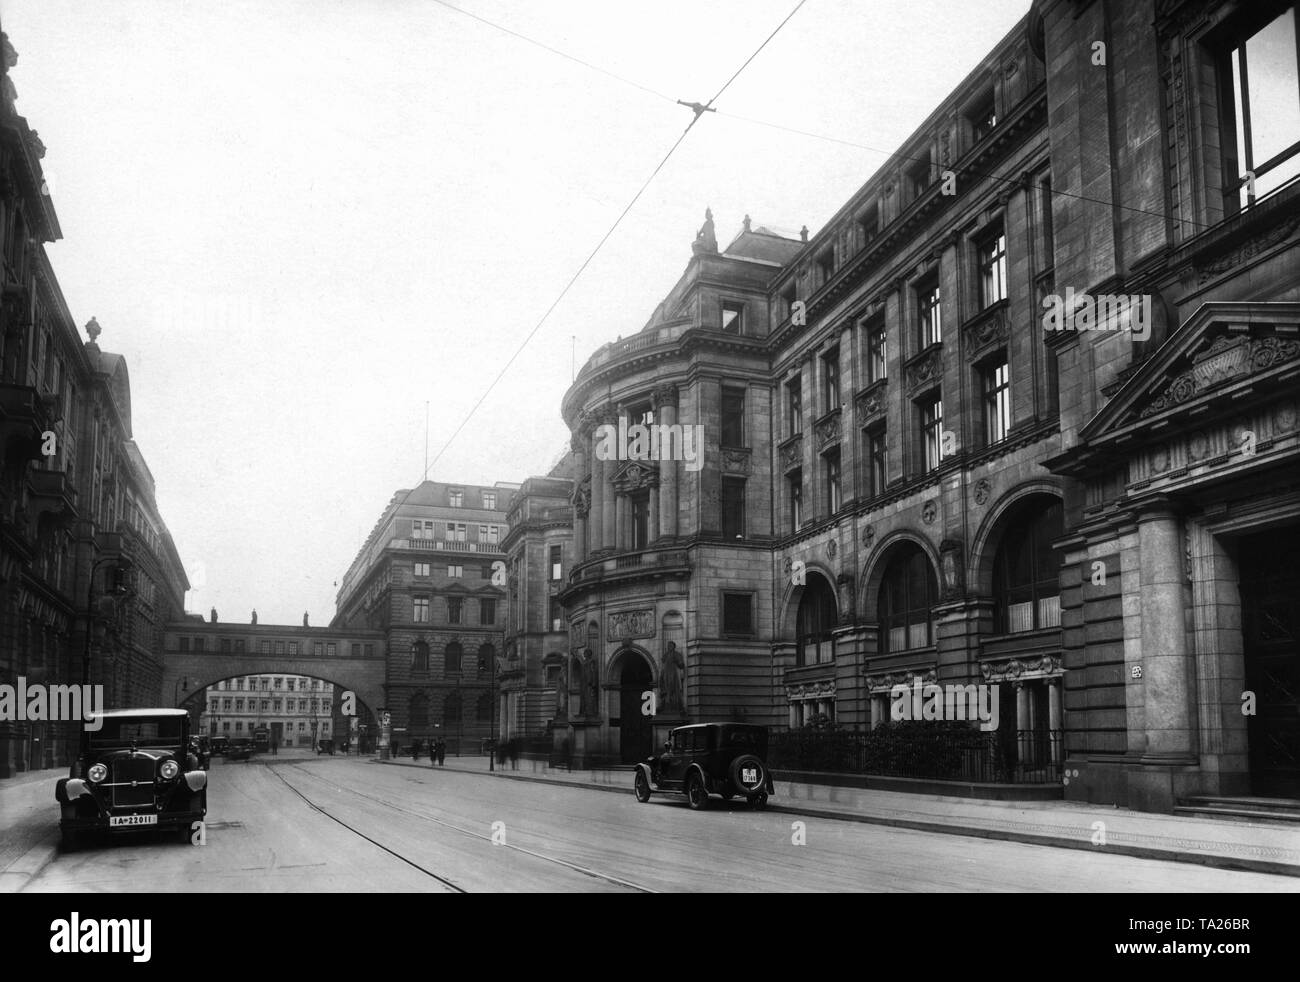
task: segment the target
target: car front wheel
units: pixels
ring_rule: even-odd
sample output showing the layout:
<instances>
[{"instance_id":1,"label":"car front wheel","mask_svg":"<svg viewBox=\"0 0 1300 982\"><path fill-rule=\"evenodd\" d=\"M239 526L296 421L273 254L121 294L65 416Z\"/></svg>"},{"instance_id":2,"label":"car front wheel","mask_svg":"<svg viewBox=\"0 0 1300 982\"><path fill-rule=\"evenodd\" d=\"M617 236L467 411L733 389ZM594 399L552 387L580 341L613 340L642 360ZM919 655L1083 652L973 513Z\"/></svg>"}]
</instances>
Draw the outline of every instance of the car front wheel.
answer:
<instances>
[{"instance_id":1,"label":"car front wheel","mask_svg":"<svg viewBox=\"0 0 1300 982\"><path fill-rule=\"evenodd\" d=\"M708 792L701 777L697 774L692 774L688 780L686 789L688 804L693 810L702 810L707 806L708 798Z\"/></svg>"},{"instance_id":2,"label":"car front wheel","mask_svg":"<svg viewBox=\"0 0 1300 982\"><path fill-rule=\"evenodd\" d=\"M651 790L647 779L643 770L638 769L634 781L634 794L638 802L645 803L649 801L651 796Z\"/></svg>"}]
</instances>

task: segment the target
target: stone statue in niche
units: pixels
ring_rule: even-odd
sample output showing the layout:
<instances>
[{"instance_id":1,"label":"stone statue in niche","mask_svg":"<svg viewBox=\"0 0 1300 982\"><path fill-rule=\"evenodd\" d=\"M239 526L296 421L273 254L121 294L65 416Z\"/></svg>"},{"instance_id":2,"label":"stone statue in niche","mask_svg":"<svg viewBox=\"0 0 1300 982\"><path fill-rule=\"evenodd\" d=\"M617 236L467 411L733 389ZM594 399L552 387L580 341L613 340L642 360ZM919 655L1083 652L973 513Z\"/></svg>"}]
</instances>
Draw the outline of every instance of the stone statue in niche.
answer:
<instances>
[{"instance_id":1,"label":"stone statue in niche","mask_svg":"<svg viewBox=\"0 0 1300 982\"><path fill-rule=\"evenodd\" d=\"M560 664L556 689L556 714L558 718L564 718L568 716L569 700L569 683L568 658L564 658Z\"/></svg>"},{"instance_id":2,"label":"stone statue in niche","mask_svg":"<svg viewBox=\"0 0 1300 982\"><path fill-rule=\"evenodd\" d=\"M583 665L582 692L583 696L582 713L587 716L593 716L598 714L598 698L599 686L598 671L592 650L587 647L583 659Z\"/></svg>"},{"instance_id":3,"label":"stone statue in niche","mask_svg":"<svg viewBox=\"0 0 1300 982\"><path fill-rule=\"evenodd\" d=\"M684 708L683 692L685 668L682 655L673 641L669 641L663 653L660 687L660 710L664 712L681 712Z\"/></svg>"}]
</instances>

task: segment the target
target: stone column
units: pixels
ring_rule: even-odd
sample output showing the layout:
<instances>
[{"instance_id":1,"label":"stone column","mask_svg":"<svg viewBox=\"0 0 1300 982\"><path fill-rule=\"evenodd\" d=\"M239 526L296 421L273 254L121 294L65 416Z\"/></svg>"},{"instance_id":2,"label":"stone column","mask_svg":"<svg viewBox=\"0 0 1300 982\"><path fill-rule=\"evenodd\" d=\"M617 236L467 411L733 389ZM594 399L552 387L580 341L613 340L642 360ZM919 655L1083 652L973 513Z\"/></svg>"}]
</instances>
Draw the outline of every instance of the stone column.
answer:
<instances>
[{"instance_id":1,"label":"stone column","mask_svg":"<svg viewBox=\"0 0 1300 982\"><path fill-rule=\"evenodd\" d=\"M604 487L607 462L601 459L596 450L600 443L601 437L599 427L595 427L592 432L590 524L589 535L589 548L591 553L597 553L606 548L606 542L603 536L603 524L602 520L605 492Z\"/></svg>"},{"instance_id":2,"label":"stone column","mask_svg":"<svg viewBox=\"0 0 1300 982\"><path fill-rule=\"evenodd\" d=\"M678 504L677 463L661 440L659 468L659 488L651 490L658 498L658 527L657 536L672 538L678 535ZM677 424L678 392L675 385L662 385L655 389L656 421L670 427ZM695 448L696 452L702 452L701 448Z\"/></svg>"},{"instance_id":3,"label":"stone column","mask_svg":"<svg viewBox=\"0 0 1300 982\"><path fill-rule=\"evenodd\" d=\"M1195 746L1192 714L1193 666L1185 624L1184 585L1184 544L1181 523L1170 502L1157 503L1138 517L1140 563L1141 661L1147 746L1141 762L1148 764L1183 764L1195 761Z\"/></svg>"},{"instance_id":4,"label":"stone column","mask_svg":"<svg viewBox=\"0 0 1300 982\"><path fill-rule=\"evenodd\" d=\"M600 510L601 532L601 540L605 549L613 549L619 546L616 531L616 503L613 488L611 483L616 469L620 462L616 460L604 461L602 476L602 506ZM612 427L617 431L618 420L613 408L607 406L601 414L600 421Z\"/></svg>"},{"instance_id":5,"label":"stone column","mask_svg":"<svg viewBox=\"0 0 1300 982\"><path fill-rule=\"evenodd\" d=\"M628 495L621 493L615 492L615 519L617 531L617 547L619 551L627 551L631 547L630 524L630 501Z\"/></svg>"},{"instance_id":6,"label":"stone column","mask_svg":"<svg viewBox=\"0 0 1300 982\"><path fill-rule=\"evenodd\" d=\"M1030 693L1025 682L1016 680L1013 684L1016 694L1016 725L1019 766L1023 768L1032 758L1032 722L1030 716Z\"/></svg>"},{"instance_id":7,"label":"stone column","mask_svg":"<svg viewBox=\"0 0 1300 982\"><path fill-rule=\"evenodd\" d=\"M1049 711L1049 734L1052 762L1056 764L1061 762L1063 753L1062 689L1062 679L1057 677L1047 679L1049 697L1048 701Z\"/></svg>"},{"instance_id":8,"label":"stone column","mask_svg":"<svg viewBox=\"0 0 1300 982\"><path fill-rule=\"evenodd\" d=\"M659 537L660 515L659 486L651 485L649 496L649 510L647 523L646 546Z\"/></svg>"},{"instance_id":9,"label":"stone column","mask_svg":"<svg viewBox=\"0 0 1300 982\"><path fill-rule=\"evenodd\" d=\"M582 489L583 481L587 474L588 463L587 458L588 438L580 427L571 436L571 448L575 456L574 481L574 514L573 518L574 540L574 557L571 565L581 564L587 557L587 537L586 518L590 509L590 503L582 501Z\"/></svg>"}]
</instances>

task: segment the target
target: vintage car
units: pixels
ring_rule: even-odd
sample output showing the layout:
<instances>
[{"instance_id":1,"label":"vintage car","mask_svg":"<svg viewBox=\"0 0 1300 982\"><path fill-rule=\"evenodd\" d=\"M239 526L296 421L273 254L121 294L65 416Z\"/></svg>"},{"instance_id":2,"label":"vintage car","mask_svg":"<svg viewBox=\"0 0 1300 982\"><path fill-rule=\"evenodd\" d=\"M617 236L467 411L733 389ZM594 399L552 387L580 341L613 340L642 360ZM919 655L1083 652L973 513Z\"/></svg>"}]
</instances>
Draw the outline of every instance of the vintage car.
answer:
<instances>
[{"instance_id":1,"label":"vintage car","mask_svg":"<svg viewBox=\"0 0 1300 982\"><path fill-rule=\"evenodd\" d=\"M191 842L192 829L206 814L207 773L200 768L197 755L191 749L188 712L181 709L160 708L108 711L91 715L81 728L79 757L72 765L69 777L56 782L56 799L62 808L60 825L65 849L75 849L87 833L101 831L113 833L156 828L176 833L184 842Z\"/></svg>"},{"instance_id":2,"label":"vintage car","mask_svg":"<svg viewBox=\"0 0 1300 982\"><path fill-rule=\"evenodd\" d=\"M226 757L227 761L243 760L244 761L250 760L254 752L254 745L245 738L235 738L229 742L226 753Z\"/></svg>"},{"instance_id":3,"label":"vintage car","mask_svg":"<svg viewBox=\"0 0 1300 982\"><path fill-rule=\"evenodd\" d=\"M764 726L736 723L704 723L679 727L671 731L663 752L636 765L634 792L637 800L643 803L649 800L653 791L685 794L690 807L697 810L706 808L710 794L718 794L728 799L738 796L744 796L752 808L764 808L775 787L766 764L767 732Z\"/></svg>"},{"instance_id":4,"label":"vintage car","mask_svg":"<svg viewBox=\"0 0 1300 982\"><path fill-rule=\"evenodd\" d=\"M211 756L223 756L229 751L229 738L225 736L215 736L211 738Z\"/></svg>"}]
</instances>

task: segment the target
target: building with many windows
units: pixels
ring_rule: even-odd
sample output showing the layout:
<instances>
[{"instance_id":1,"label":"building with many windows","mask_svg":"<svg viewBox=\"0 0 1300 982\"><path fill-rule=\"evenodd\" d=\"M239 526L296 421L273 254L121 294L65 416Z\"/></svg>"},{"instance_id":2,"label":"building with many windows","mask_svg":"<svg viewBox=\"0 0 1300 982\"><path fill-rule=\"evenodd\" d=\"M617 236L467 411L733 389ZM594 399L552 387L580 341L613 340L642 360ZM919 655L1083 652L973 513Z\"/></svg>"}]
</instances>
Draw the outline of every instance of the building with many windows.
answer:
<instances>
[{"instance_id":1,"label":"building with many windows","mask_svg":"<svg viewBox=\"0 0 1300 982\"><path fill-rule=\"evenodd\" d=\"M396 492L340 584L332 627L340 630L363 629L380 632L387 645L385 696L395 738L402 744L439 736L452 748L476 746L492 733L499 654L502 650L506 570L502 543L507 532L506 509L510 498L521 486L502 482L483 486L425 481L416 488Z\"/></svg>"},{"instance_id":2,"label":"building with many windows","mask_svg":"<svg viewBox=\"0 0 1300 982\"><path fill-rule=\"evenodd\" d=\"M639 334L597 350L566 393L561 410L573 436L573 557L561 597L570 632L567 664L557 674L557 723L580 757L635 760L684 720L741 719L782 727L832 724L865 730L888 718L896 684L997 684L1000 747L1012 765L1069 772L1065 796L1162 810L1199 796L1300 795L1300 642L1295 555L1300 544L1300 441L1295 382L1300 366L1300 100L1294 2L1036 0L1027 14L818 233L794 241L749 223L721 249L709 213L685 270ZM643 424L658 431L649 453L611 453L610 435Z\"/></svg>"},{"instance_id":3,"label":"building with many windows","mask_svg":"<svg viewBox=\"0 0 1300 982\"><path fill-rule=\"evenodd\" d=\"M103 685L105 707L156 705L161 697L163 625L182 614L188 580L156 504L153 478L132 435L130 383L124 358L99 348L100 325L92 318L85 327L89 340L82 343L44 247L63 235L42 171L45 144L17 111L11 72L18 58L6 35L0 35L0 364L0 604L0 684ZM77 721L0 721L0 778L22 770L65 765L76 747Z\"/></svg>"},{"instance_id":4,"label":"building with many windows","mask_svg":"<svg viewBox=\"0 0 1300 982\"><path fill-rule=\"evenodd\" d=\"M271 747L315 747L320 740L348 739L347 723L336 730L335 718L337 711L334 684L319 679L288 675L254 675L224 680L205 689L198 698L201 709L198 731L211 735L252 740L259 731L264 733Z\"/></svg>"}]
</instances>

